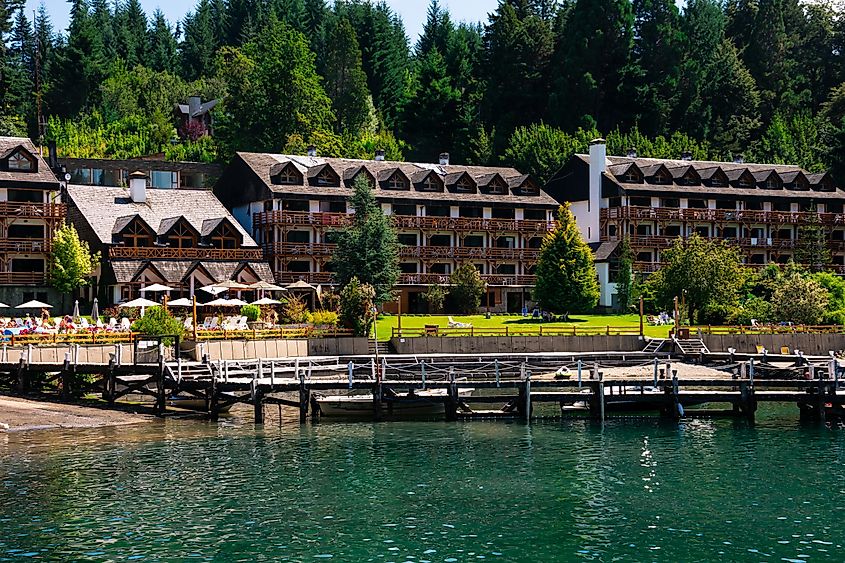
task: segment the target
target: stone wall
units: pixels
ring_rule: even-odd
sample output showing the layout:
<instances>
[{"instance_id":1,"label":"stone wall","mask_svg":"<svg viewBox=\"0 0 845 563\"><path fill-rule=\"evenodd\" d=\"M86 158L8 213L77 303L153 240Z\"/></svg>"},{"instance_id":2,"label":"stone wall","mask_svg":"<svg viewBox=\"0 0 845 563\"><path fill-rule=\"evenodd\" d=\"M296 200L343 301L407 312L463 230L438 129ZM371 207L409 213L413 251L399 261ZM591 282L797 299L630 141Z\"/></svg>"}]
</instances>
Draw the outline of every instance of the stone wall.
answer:
<instances>
[{"instance_id":1,"label":"stone wall","mask_svg":"<svg viewBox=\"0 0 845 563\"><path fill-rule=\"evenodd\" d=\"M393 338L390 343L397 354L427 354L432 353L455 354L471 354L569 352L638 351L643 349L645 342L635 335L604 335L600 336L532 336L488 337L439 337Z\"/></svg>"}]
</instances>

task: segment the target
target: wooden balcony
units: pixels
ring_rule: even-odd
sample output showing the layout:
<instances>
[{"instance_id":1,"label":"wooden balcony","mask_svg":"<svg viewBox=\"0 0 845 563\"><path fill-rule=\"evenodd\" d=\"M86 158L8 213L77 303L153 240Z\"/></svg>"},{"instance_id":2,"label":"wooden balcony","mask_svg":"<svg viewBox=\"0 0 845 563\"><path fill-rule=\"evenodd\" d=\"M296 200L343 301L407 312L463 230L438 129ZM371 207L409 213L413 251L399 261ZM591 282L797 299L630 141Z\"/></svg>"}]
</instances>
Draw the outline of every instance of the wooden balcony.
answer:
<instances>
[{"instance_id":1,"label":"wooden balcony","mask_svg":"<svg viewBox=\"0 0 845 563\"><path fill-rule=\"evenodd\" d=\"M232 261L251 260L263 260L262 249L244 249L184 248L154 247L132 247L114 246L109 248L109 259L171 259L200 260L228 260Z\"/></svg>"},{"instance_id":2,"label":"wooden balcony","mask_svg":"<svg viewBox=\"0 0 845 563\"><path fill-rule=\"evenodd\" d=\"M333 283L331 272L277 272L275 276L277 283L288 284L301 280L314 285L320 284L329 285ZM530 275L513 275L490 274L480 276L491 287L530 287L536 284L536 276ZM450 281L450 275L444 274L428 273L424 274L401 274L399 285L448 285Z\"/></svg>"},{"instance_id":3,"label":"wooden balcony","mask_svg":"<svg viewBox=\"0 0 845 563\"><path fill-rule=\"evenodd\" d=\"M554 228L555 223L546 221L497 219L438 217L428 217L393 215L390 220L397 229L413 229L451 231L497 232L515 232L542 235ZM298 226L339 228L348 225L354 215L342 213L317 213L270 211L256 214L254 218L254 225L258 227L279 226Z\"/></svg>"},{"instance_id":4,"label":"wooden balcony","mask_svg":"<svg viewBox=\"0 0 845 563\"><path fill-rule=\"evenodd\" d=\"M13 238L0 238L0 252L11 253L9 252L26 254L37 253L45 253L51 251L52 244L50 239Z\"/></svg>"},{"instance_id":5,"label":"wooden balcony","mask_svg":"<svg viewBox=\"0 0 845 563\"><path fill-rule=\"evenodd\" d=\"M61 203L40 203L18 202L0 202L0 216L7 217L23 217L32 218L61 219L66 216L66 205Z\"/></svg>"},{"instance_id":6,"label":"wooden balcony","mask_svg":"<svg viewBox=\"0 0 845 563\"><path fill-rule=\"evenodd\" d=\"M724 238L712 237L708 237L712 240L724 241L741 247L747 249L785 250L794 248L796 244L796 239L774 238L736 238L728 237ZM639 248L670 248L679 237L677 236L633 236L629 239L632 247ZM621 240L620 237L602 237L602 241L616 241Z\"/></svg>"},{"instance_id":7,"label":"wooden balcony","mask_svg":"<svg viewBox=\"0 0 845 563\"><path fill-rule=\"evenodd\" d=\"M710 222L734 222L744 224L761 224L794 225L802 224L812 220L816 215L823 224L834 226L838 225L845 226L845 214L831 213L792 212L772 211L734 210L688 208L642 207L632 207L624 207L604 208L600 210L600 219L605 220L647 220L709 223Z\"/></svg>"},{"instance_id":8,"label":"wooden balcony","mask_svg":"<svg viewBox=\"0 0 845 563\"><path fill-rule=\"evenodd\" d=\"M405 258L432 259L476 259L536 261L540 249L521 249L490 247L413 246L402 246L399 251L400 257ZM284 256L289 258L318 256L322 257L331 256L337 248L335 244L287 243L264 244L265 252L270 256Z\"/></svg>"},{"instance_id":9,"label":"wooden balcony","mask_svg":"<svg viewBox=\"0 0 845 563\"><path fill-rule=\"evenodd\" d=\"M0 272L0 285L34 285L43 286L47 284L47 278L46 273L40 272Z\"/></svg>"}]
</instances>

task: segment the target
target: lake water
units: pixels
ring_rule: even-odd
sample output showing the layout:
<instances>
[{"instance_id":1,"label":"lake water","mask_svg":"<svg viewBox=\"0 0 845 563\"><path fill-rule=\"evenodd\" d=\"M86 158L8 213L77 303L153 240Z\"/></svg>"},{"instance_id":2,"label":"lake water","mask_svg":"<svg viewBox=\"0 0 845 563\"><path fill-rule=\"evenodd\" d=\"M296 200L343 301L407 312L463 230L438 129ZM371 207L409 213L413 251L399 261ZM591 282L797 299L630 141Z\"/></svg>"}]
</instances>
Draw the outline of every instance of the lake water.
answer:
<instances>
[{"instance_id":1,"label":"lake water","mask_svg":"<svg viewBox=\"0 0 845 563\"><path fill-rule=\"evenodd\" d=\"M798 422L795 406L763 409L756 424L727 420L686 420L679 424L648 419L613 420L603 428L584 421L542 422L529 425L508 422L339 424L333 423L255 427L249 424L172 421L113 429L0 434L0 561L35 559L54 561L371 561L457 562L478 561L845 561L845 429Z\"/></svg>"}]
</instances>

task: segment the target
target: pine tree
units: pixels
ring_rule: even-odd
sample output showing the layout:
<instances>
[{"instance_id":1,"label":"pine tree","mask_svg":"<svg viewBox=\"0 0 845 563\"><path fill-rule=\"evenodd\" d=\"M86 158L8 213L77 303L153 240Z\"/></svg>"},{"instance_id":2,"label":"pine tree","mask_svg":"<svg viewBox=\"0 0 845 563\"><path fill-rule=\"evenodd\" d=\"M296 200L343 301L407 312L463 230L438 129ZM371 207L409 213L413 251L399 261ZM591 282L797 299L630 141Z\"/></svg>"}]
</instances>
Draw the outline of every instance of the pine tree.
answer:
<instances>
[{"instance_id":1,"label":"pine tree","mask_svg":"<svg viewBox=\"0 0 845 563\"><path fill-rule=\"evenodd\" d=\"M436 49L442 54L446 53L448 44L454 29L448 11L444 10L440 5L439 0L431 0L427 13L427 18L415 49L415 56L419 59L424 58L431 50Z\"/></svg>"},{"instance_id":2,"label":"pine tree","mask_svg":"<svg viewBox=\"0 0 845 563\"><path fill-rule=\"evenodd\" d=\"M574 217L568 204L560 207L558 214L558 225L545 236L541 247L536 268L537 281L534 291L534 298L543 309L558 314L582 313L589 312L597 304L599 297L599 285L592 252L582 238Z\"/></svg>"},{"instance_id":3,"label":"pine tree","mask_svg":"<svg viewBox=\"0 0 845 563\"><path fill-rule=\"evenodd\" d=\"M425 161L431 161L441 152L456 147L453 128L459 116L460 93L452 87L450 78L443 57L435 47L418 61L411 94L404 108L404 122L403 129L413 148L413 158Z\"/></svg>"},{"instance_id":4,"label":"pine tree","mask_svg":"<svg viewBox=\"0 0 845 563\"><path fill-rule=\"evenodd\" d=\"M336 117L335 131L342 134L351 134L356 136L371 124L371 106L370 95L367 89L367 78L361 67L361 53L354 30L346 18L341 17L333 20L328 31L324 63L325 67L325 84L326 92L331 98Z\"/></svg>"},{"instance_id":5,"label":"pine tree","mask_svg":"<svg viewBox=\"0 0 845 563\"><path fill-rule=\"evenodd\" d=\"M200 0L194 13L186 15L183 27L184 33L184 39L180 46L180 52L183 75L187 80L194 80L209 73L213 66L214 57L217 49L217 40L214 34L214 27L209 0Z\"/></svg>"},{"instance_id":6,"label":"pine tree","mask_svg":"<svg viewBox=\"0 0 845 563\"><path fill-rule=\"evenodd\" d=\"M630 244L630 240L628 236L624 236L620 245L618 253L618 271L616 277L616 286L617 306L620 311L627 313L633 302L633 273L632 269L633 263L633 253Z\"/></svg>"},{"instance_id":7,"label":"pine tree","mask_svg":"<svg viewBox=\"0 0 845 563\"><path fill-rule=\"evenodd\" d=\"M374 301L378 305L393 299L393 289L399 279L398 252L399 247L395 231L375 198L372 187L364 178L359 176L353 187L354 193L351 199L351 203L355 211L352 224L341 232L332 261L334 268L333 278L337 284L344 288L353 278L373 287L375 291Z\"/></svg>"},{"instance_id":8,"label":"pine tree","mask_svg":"<svg viewBox=\"0 0 845 563\"><path fill-rule=\"evenodd\" d=\"M10 85L11 74L13 73L13 69L8 58L8 46L9 36L14 28L14 21L16 13L22 10L25 4L22 0L0 0L0 114L4 113L9 102L8 98Z\"/></svg>"},{"instance_id":9,"label":"pine tree","mask_svg":"<svg viewBox=\"0 0 845 563\"><path fill-rule=\"evenodd\" d=\"M151 27L148 36L148 42L146 50L148 54L148 66L155 71L175 73L178 59L178 45L174 34L162 11L158 9L154 12Z\"/></svg>"},{"instance_id":10,"label":"pine tree","mask_svg":"<svg viewBox=\"0 0 845 563\"><path fill-rule=\"evenodd\" d=\"M828 236L815 206L805 218L804 222L797 229L797 241L794 256L795 263L802 265L812 272L822 272L831 264L831 253L827 241Z\"/></svg>"},{"instance_id":11,"label":"pine tree","mask_svg":"<svg viewBox=\"0 0 845 563\"><path fill-rule=\"evenodd\" d=\"M35 61L35 39L29 21L22 9L16 13L14 26L10 38L7 73L8 87L6 102L13 114L28 119L32 118L34 114L33 94L35 89L34 85ZM30 121L30 130L34 129L35 122Z\"/></svg>"},{"instance_id":12,"label":"pine tree","mask_svg":"<svg viewBox=\"0 0 845 563\"><path fill-rule=\"evenodd\" d=\"M116 26L116 51L129 68L146 62L147 30L148 22L139 0L124 0L115 14Z\"/></svg>"}]
</instances>

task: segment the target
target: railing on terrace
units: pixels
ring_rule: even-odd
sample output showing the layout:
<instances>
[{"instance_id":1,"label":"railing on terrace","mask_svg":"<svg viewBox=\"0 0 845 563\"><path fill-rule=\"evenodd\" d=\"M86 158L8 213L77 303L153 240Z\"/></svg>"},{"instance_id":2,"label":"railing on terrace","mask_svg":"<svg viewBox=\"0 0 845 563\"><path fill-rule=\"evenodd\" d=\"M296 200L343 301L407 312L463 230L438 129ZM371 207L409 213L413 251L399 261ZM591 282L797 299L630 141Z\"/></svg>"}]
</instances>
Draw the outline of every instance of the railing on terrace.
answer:
<instances>
[{"instance_id":1,"label":"railing on terrace","mask_svg":"<svg viewBox=\"0 0 845 563\"><path fill-rule=\"evenodd\" d=\"M227 249L193 248L144 247L131 247L115 246L109 248L109 257L115 259L121 258L126 259L201 259L224 260L259 260L263 258L261 249Z\"/></svg>"},{"instance_id":2,"label":"railing on terrace","mask_svg":"<svg viewBox=\"0 0 845 563\"><path fill-rule=\"evenodd\" d=\"M333 327L310 327L292 328L235 330L224 330L220 329L208 330L197 330L196 336L198 341L219 340L256 340L339 337L353 336L352 330Z\"/></svg>"},{"instance_id":3,"label":"railing on terrace","mask_svg":"<svg viewBox=\"0 0 845 563\"><path fill-rule=\"evenodd\" d=\"M482 218L414 216L392 215L391 220L396 228L405 229L509 232L543 233L554 228L555 223L550 221ZM317 227L343 227L351 222L352 215L343 213L320 213L272 211L255 214L255 226L294 225Z\"/></svg>"},{"instance_id":4,"label":"railing on terrace","mask_svg":"<svg viewBox=\"0 0 845 563\"><path fill-rule=\"evenodd\" d=\"M0 216L11 217L45 218L54 219L60 219L66 216L66 204L56 203L7 202L0 202Z\"/></svg>"},{"instance_id":5,"label":"railing on terrace","mask_svg":"<svg viewBox=\"0 0 845 563\"><path fill-rule=\"evenodd\" d=\"M46 273L42 272L0 272L0 285L45 285L47 280Z\"/></svg>"},{"instance_id":6,"label":"railing on terrace","mask_svg":"<svg viewBox=\"0 0 845 563\"><path fill-rule=\"evenodd\" d=\"M13 346L19 345L86 344L110 344L133 343L141 334L131 332L109 332L105 331L93 332L84 332L54 334L46 333L37 333L21 335L0 335L2 342Z\"/></svg>"},{"instance_id":7,"label":"railing on terrace","mask_svg":"<svg viewBox=\"0 0 845 563\"><path fill-rule=\"evenodd\" d=\"M401 246L399 252L400 257L409 258L456 259L537 260L539 253L539 249L525 249L490 247L421 246ZM308 243L273 243L264 245L265 251L270 255L293 256L331 256L336 248L336 244Z\"/></svg>"},{"instance_id":8,"label":"railing on terrace","mask_svg":"<svg viewBox=\"0 0 845 563\"><path fill-rule=\"evenodd\" d=\"M52 247L52 243L50 239L38 238L0 238L0 251L7 252L38 253L49 252Z\"/></svg>"},{"instance_id":9,"label":"railing on terrace","mask_svg":"<svg viewBox=\"0 0 845 563\"><path fill-rule=\"evenodd\" d=\"M754 248L778 250L779 249L791 249L795 247L796 243L796 239L791 239L772 237L762 237L758 238L748 237L743 238L727 237L708 237L712 240L721 240L727 243L740 246L744 248ZM667 248L672 246L678 238L688 238L680 235L670 236L648 235L650 236L631 236L629 240L631 245L635 247L648 247ZM621 241L623 237L613 236L602 236L602 241ZM844 244L845 241L837 241Z\"/></svg>"},{"instance_id":10,"label":"railing on terrace","mask_svg":"<svg viewBox=\"0 0 845 563\"><path fill-rule=\"evenodd\" d=\"M622 207L603 208L600 212L601 219L635 219L646 220L707 222L718 221L749 223L802 224L817 217L822 223L830 225L845 225L845 214L837 213L824 213L746 210L732 210L689 208L643 207L630 206Z\"/></svg>"},{"instance_id":11,"label":"railing on terrace","mask_svg":"<svg viewBox=\"0 0 845 563\"><path fill-rule=\"evenodd\" d=\"M800 333L809 334L840 334L845 333L845 326L841 325L791 325L769 324L759 324L752 326L733 325L719 326L715 325L697 326L690 327L690 331L706 335L758 334L796 334Z\"/></svg>"},{"instance_id":12,"label":"railing on terrace","mask_svg":"<svg viewBox=\"0 0 845 563\"><path fill-rule=\"evenodd\" d=\"M632 266L633 270L640 273L652 273L658 270L665 264L656 262L634 262ZM845 265L834 265L826 265L824 270L839 275L845 275ZM770 263L757 264L751 263L744 263L743 266L750 268L758 269L767 267L769 265L777 265L782 267L787 264L779 264L770 262Z\"/></svg>"},{"instance_id":13,"label":"railing on terrace","mask_svg":"<svg viewBox=\"0 0 845 563\"><path fill-rule=\"evenodd\" d=\"M276 272L275 277L278 284L289 284L300 280L312 284L333 284L332 272ZM481 278L491 287L495 286L528 287L536 285L536 276L528 275L482 274ZM400 285L427 285L434 284L447 286L450 282L450 274L424 273L410 274L401 274L399 282Z\"/></svg>"},{"instance_id":14,"label":"railing on terrace","mask_svg":"<svg viewBox=\"0 0 845 563\"><path fill-rule=\"evenodd\" d=\"M468 337L483 336L487 337L498 336L561 336L640 335L639 328L630 326L546 326L539 325L492 327L469 327L457 328L432 326L409 328L392 328L392 337L397 338L430 337Z\"/></svg>"}]
</instances>

